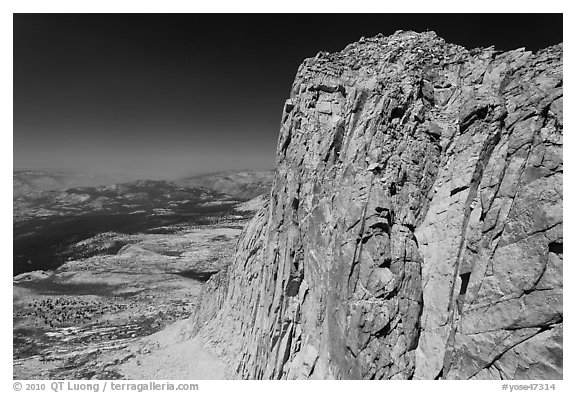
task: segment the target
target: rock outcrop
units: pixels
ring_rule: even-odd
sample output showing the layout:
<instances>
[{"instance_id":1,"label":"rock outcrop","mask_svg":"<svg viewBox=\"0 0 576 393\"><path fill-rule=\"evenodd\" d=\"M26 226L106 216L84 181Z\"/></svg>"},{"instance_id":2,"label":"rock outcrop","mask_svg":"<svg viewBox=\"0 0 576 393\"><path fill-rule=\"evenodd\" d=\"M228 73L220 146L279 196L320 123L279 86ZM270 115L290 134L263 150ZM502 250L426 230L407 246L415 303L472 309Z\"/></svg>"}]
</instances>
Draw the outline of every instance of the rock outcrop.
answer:
<instances>
[{"instance_id":1,"label":"rock outcrop","mask_svg":"<svg viewBox=\"0 0 576 393\"><path fill-rule=\"evenodd\" d=\"M235 262L208 282L198 312L198 335L230 362L239 378L455 379L562 379L562 261L563 257L562 180L563 97L562 44L534 53L521 49L502 53L493 48L470 50L447 43L433 33L398 32L389 37L379 36L352 44L339 53L321 53L301 64L282 115L277 170L268 206L257 214L239 241Z\"/></svg>"}]
</instances>

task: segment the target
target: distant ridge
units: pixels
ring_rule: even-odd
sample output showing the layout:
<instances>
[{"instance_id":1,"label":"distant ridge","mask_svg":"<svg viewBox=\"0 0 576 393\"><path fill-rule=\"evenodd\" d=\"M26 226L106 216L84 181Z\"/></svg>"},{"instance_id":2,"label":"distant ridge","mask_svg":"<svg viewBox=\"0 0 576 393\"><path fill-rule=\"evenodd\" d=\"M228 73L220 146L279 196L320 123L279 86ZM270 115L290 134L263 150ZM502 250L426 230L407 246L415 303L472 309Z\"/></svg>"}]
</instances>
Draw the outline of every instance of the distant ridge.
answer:
<instances>
[{"instance_id":1,"label":"distant ridge","mask_svg":"<svg viewBox=\"0 0 576 393\"><path fill-rule=\"evenodd\" d=\"M191 187L203 187L233 196L249 200L270 191L274 174L274 170L231 170L187 177L173 182L179 185Z\"/></svg>"},{"instance_id":2,"label":"distant ridge","mask_svg":"<svg viewBox=\"0 0 576 393\"><path fill-rule=\"evenodd\" d=\"M128 182L134 180L125 175L117 174L94 174L69 171L19 170L13 170L13 196L15 197L47 191L64 190L77 187L93 187Z\"/></svg>"}]
</instances>

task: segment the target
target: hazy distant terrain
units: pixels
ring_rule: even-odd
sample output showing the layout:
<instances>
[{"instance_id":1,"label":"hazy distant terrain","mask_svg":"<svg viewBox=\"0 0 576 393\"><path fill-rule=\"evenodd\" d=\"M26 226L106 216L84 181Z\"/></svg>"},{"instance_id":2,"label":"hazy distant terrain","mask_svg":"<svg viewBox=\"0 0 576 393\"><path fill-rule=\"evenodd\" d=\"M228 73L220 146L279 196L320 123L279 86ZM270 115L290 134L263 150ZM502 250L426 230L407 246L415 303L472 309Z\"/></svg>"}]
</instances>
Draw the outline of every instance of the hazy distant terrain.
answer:
<instances>
[{"instance_id":1,"label":"hazy distant terrain","mask_svg":"<svg viewBox=\"0 0 576 393\"><path fill-rule=\"evenodd\" d=\"M84 177L78 173L18 171L14 173L14 195L13 199L14 215L14 257L13 262L14 274L40 269L54 268L66 260L75 257L66 249L75 243L102 233L113 232L132 234L141 232L154 233L173 232L176 225L201 225L213 222L229 214L234 207L242 202L267 192L270 188L272 171L233 171L194 177L175 182L143 180L128 183L88 186L83 184L113 181L114 176ZM242 216L250 213L240 211L235 214Z\"/></svg>"},{"instance_id":2,"label":"hazy distant terrain","mask_svg":"<svg viewBox=\"0 0 576 393\"><path fill-rule=\"evenodd\" d=\"M95 187L81 187L58 191L48 191L20 196L14 199L14 274L39 269L55 268L67 258L75 257L65 250L73 244L101 233L113 231L128 234L144 232L149 233L161 233L174 231L173 226L180 224L206 224L228 214L234 205L240 204L243 200L202 188L188 188L161 181L139 181L137 182Z\"/></svg>"},{"instance_id":3,"label":"hazy distant terrain","mask_svg":"<svg viewBox=\"0 0 576 393\"><path fill-rule=\"evenodd\" d=\"M271 187L274 173L274 170L240 170L236 171L229 171L189 177L175 181L176 184L192 187L204 187L227 194L247 199L251 199L269 191Z\"/></svg>"},{"instance_id":4,"label":"hazy distant terrain","mask_svg":"<svg viewBox=\"0 0 576 393\"><path fill-rule=\"evenodd\" d=\"M90 186L86 185L96 180L72 174L69 178L64 173L14 172L13 263L14 285L14 377L22 379L51 378L125 378L146 375L139 365L127 362L147 343L141 340L157 332L162 338L164 328L193 314L197 297L204 282L229 263L236 241L248 219L265 203L266 174L251 174L244 170L241 175L214 175L189 184L152 180ZM216 360L210 369L200 371L221 378L222 367ZM242 195L260 195L251 201ZM257 179L255 184L250 184L250 179ZM230 195L217 190L230 191Z\"/></svg>"},{"instance_id":5,"label":"hazy distant terrain","mask_svg":"<svg viewBox=\"0 0 576 393\"><path fill-rule=\"evenodd\" d=\"M58 190L63 190L75 187L90 187L127 182L131 180L129 176L118 174L92 174L73 172L30 170L17 170L13 172L13 193L14 197L47 191Z\"/></svg>"}]
</instances>

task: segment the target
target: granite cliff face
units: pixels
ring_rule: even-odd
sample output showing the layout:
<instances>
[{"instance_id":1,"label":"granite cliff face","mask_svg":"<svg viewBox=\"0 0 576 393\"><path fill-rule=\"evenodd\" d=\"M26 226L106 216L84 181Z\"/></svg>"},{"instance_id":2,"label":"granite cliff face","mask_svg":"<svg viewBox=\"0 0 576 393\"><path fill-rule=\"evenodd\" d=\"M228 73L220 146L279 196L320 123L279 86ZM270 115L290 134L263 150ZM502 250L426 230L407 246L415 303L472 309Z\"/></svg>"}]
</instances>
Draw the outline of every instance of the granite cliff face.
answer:
<instances>
[{"instance_id":1,"label":"granite cliff face","mask_svg":"<svg viewBox=\"0 0 576 393\"><path fill-rule=\"evenodd\" d=\"M338 53L321 53L301 64L282 115L277 170L268 206L259 212L245 231L237 247L235 262L208 282L198 312L198 334L231 364L240 378L483 379L562 378L562 262L563 258L562 179L562 44L534 53L520 49L503 53L489 48L470 50L447 43L433 33L398 32L391 36L363 39Z\"/></svg>"}]
</instances>

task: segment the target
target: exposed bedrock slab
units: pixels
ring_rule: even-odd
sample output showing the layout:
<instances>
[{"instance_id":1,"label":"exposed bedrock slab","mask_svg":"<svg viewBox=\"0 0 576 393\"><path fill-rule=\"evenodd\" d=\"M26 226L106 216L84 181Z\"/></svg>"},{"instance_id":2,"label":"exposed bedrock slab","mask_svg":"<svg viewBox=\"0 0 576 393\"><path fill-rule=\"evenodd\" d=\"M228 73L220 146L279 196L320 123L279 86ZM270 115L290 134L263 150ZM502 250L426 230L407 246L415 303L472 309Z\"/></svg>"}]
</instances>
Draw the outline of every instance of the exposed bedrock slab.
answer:
<instances>
[{"instance_id":1,"label":"exposed bedrock slab","mask_svg":"<svg viewBox=\"0 0 576 393\"><path fill-rule=\"evenodd\" d=\"M334 54L320 53L301 64L282 114L277 171L267 207L259 212L240 238L234 263L208 282L199 311L198 333L232 365L239 378L359 378L367 379L562 378L562 260L563 256L562 203L562 80L562 44L534 53L521 49L502 53L492 48L471 50L447 43L433 33L398 32L391 36L363 39Z\"/></svg>"}]
</instances>

